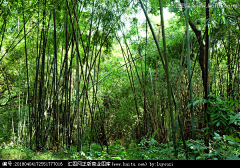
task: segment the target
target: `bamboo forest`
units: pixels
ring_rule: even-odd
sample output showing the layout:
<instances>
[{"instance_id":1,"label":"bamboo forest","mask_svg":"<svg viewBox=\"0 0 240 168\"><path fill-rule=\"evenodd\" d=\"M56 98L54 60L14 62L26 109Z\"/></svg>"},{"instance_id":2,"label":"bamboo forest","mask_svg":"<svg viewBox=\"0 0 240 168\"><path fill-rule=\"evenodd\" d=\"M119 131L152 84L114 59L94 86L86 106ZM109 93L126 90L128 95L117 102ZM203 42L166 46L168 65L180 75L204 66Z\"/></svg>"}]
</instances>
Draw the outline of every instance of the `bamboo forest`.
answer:
<instances>
[{"instance_id":1,"label":"bamboo forest","mask_svg":"<svg viewBox=\"0 0 240 168\"><path fill-rule=\"evenodd\" d=\"M235 0L78 0L0 0L0 160L240 160L240 10L240 1Z\"/></svg>"}]
</instances>

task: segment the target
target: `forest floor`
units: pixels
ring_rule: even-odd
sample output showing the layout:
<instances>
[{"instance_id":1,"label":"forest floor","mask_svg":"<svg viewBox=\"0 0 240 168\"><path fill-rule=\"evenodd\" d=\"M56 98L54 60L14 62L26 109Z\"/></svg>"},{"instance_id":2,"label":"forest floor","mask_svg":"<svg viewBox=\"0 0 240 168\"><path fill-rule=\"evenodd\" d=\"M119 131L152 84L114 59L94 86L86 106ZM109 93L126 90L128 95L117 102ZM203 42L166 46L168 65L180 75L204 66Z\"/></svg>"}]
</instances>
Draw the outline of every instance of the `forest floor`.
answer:
<instances>
[{"instance_id":1,"label":"forest floor","mask_svg":"<svg viewBox=\"0 0 240 168\"><path fill-rule=\"evenodd\" d=\"M157 149L153 150L154 149L148 150L142 150L137 147L133 148L129 147L127 148L122 146L118 144L113 144L109 146L109 152L107 153L107 149L105 145L103 151L99 144L92 143L90 152L89 150L89 146L83 146L82 152L77 152L77 147L71 147L69 150L65 149L59 149L57 152L52 150L43 150L37 151L31 150L23 146L18 146L9 144L0 146L0 160L133 160L154 159L159 159L168 160L172 159L176 160L171 149L166 148L161 150L162 152L162 156L158 155ZM180 154L178 159L184 160L185 158L183 154Z\"/></svg>"},{"instance_id":2,"label":"forest floor","mask_svg":"<svg viewBox=\"0 0 240 168\"><path fill-rule=\"evenodd\" d=\"M206 148L202 144L204 140L197 140L198 143L191 143L191 141L187 141L188 151L187 150L188 155L186 159L186 152L181 143L177 148L177 156L174 155L174 149L172 143L166 144L161 144L157 143L154 139L146 139L141 141L137 146L133 141L126 147L122 146L117 142L109 144L107 153L107 146L104 146L104 151L99 144L93 143L92 142L90 151L88 145L83 146L81 152L77 152L77 146L72 146L68 149L59 148L58 151L51 149L43 149L38 151L34 150L31 150L25 146L19 145L15 145L12 143L0 143L0 160L196 160L240 160L240 144L231 142L231 144L227 143L226 141L222 143L221 138L218 134L218 136L213 138L217 139L217 141L210 143L212 150L208 153L204 152Z\"/></svg>"}]
</instances>

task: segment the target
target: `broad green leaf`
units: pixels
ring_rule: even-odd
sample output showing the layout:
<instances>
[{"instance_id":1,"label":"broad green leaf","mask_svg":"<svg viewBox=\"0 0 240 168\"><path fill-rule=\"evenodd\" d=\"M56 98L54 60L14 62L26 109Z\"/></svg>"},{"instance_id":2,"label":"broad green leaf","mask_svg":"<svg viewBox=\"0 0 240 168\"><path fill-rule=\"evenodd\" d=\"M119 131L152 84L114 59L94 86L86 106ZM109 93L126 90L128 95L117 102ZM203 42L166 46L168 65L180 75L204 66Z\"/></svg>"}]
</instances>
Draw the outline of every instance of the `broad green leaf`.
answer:
<instances>
[{"instance_id":1,"label":"broad green leaf","mask_svg":"<svg viewBox=\"0 0 240 168\"><path fill-rule=\"evenodd\" d=\"M204 153L203 156L207 158L212 156L214 154L209 153L208 155L208 153Z\"/></svg>"},{"instance_id":2,"label":"broad green leaf","mask_svg":"<svg viewBox=\"0 0 240 168\"><path fill-rule=\"evenodd\" d=\"M228 141L229 144L235 147L239 146L238 145L236 142Z\"/></svg>"},{"instance_id":3,"label":"broad green leaf","mask_svg":"<svg viewBox=\"0 0 240 168\"><path fill-rule=\"evenodd\" d=\"M218 133L214 132L214 133L216 137L220 137L220 135Z\"/></svg>"},{"instance_id":4,"label":"broad green leaf","mask_svg":"<svg viewBox=\"0 0 240 168\"><path fill-rule=\"evenodd\" d=\"M240 119L240 113L239 113L232 118L231 119L229 122L229 124L233 123L236 119Z\"/></svg>"},{"instance_id":5,"label":"broad green leaf","mask_svg":"<svg viewBox=\"0 0 240 168\"><path fill-rule=\"evenodd\" d=\"M236 142L240 143L240 139L238 137L234 138L233 136L229 136L227 134L225 139L233 142Z\"/></svg>"},{"instance_id":6,"label":"broad green leaf","mask_svg":"<svg viewBox=\"0 0 240 168\"><path fill-rule=\"evenodd\" d=\"M223 15L221 17L223 21L224 23L225 21L225 19Z\"/></svg>"},{"instance_id":7,"label":"broad green leaf","mask_svg":"<svg viewBox=\"0 0 240 168\"><path fill-rule=\"evenodd\" d=\"M237 155L235 155L233 156L229 157L225 160L240 160L240 159Z\"/></svg>"},{"instance_id":8,"label":"broad green leaf","mask_svg":"<svg viewBox=\"0 0 240 168\"><path fill-rule=\"evenodd\" d=\"M222 138L218 133L214 132L215 136L212 138L217 141L221 141L222 139Z\"/></svg>"}]
</instances>

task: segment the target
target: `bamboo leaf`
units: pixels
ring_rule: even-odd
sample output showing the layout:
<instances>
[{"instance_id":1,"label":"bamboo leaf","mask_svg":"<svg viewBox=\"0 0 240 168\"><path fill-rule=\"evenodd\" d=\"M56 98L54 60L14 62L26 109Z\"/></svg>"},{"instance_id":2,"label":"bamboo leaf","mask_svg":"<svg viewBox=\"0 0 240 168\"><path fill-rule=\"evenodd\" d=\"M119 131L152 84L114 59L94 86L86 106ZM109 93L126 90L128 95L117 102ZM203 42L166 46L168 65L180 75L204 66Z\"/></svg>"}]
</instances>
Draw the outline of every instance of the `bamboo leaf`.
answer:
<instances>
[{"instance_id":1,"label":"bamboo leaf","mask_svg":"<svg viewBox=\"0 0 240 168\"><path fill-rule=\"evenodd\" d=\"M197 100L193 102L193 106L194 106L198 103L202 103L204 101L206 104L207 100L205 99L199 99L201 100ZM188 104L187 107L191 107L191 104Z\"/></svg>"},{"instance_id":2,"label":"bamboo leaf","mask_svg":"<svg viewBox=\"0 0 240 168\"><path fill-rule=\"evenodd\" d=\"M213 126L217 121L218 123L218 120L217 120L216 120L212 121Z\"/></svg>"}]
</instances>

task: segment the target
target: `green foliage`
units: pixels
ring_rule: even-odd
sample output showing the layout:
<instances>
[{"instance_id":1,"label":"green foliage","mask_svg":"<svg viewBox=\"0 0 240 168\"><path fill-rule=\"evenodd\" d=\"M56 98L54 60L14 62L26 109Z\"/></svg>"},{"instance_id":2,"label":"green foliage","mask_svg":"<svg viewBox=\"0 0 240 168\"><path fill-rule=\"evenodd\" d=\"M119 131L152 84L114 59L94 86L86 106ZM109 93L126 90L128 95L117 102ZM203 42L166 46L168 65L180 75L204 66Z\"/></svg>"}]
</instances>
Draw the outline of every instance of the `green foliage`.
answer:
<instances>
[{"instance_id":1,"label":"green foliage","mask_svg":"<svg viewBox=\"0 0 240 168\"><path fill-rule=\"evenodd\" d=\"M210 128L215 129L219 129L220 132L221 130L221 134L223 134L229 132L229 131L232 132L234 128L233 127L231 124L233 124L237 126L240 126L240 114L235 114L233 108L235 105L236 107L238 106L238 102L233 100L225 100L218 96L214 96L210 95L208 102L206 99L200 99L193 102L193 106L196 106L197 104L204 103L202 102L208 103L208 109L207 113L210 114ZM187 107L189 107L192 105L190 104L189 103Z\"/></svg>"},{"instance_id":2,"label":"green foliage","mask_svg":"<svg viewBox=\"0 0 240 168\"><path fill-rule=\"evenodd\" d=\"M214 135L213 140L209 145L209 153L205 153L205 151L204 150L208 148L204 145L204 141L202 140L197 140L194 142L189 140L187 144L192 151L199 156L196 157L197 160L230 160L234 159L235 160L239 160L240 158L238 157L240 153L240 140L231 136L225 135L221 136L217 133L215 131Z\"/></svg>"},{"instance_id":3,"label":"green foliage","mask_svg":"<svg viewBox=\"0 0 240 168\"><path fill-rule=\"evenodd\" d=\"M236 114L234 117L234 115L230 115L230 119L229 124L230 124L234 123L235 125L240 126L240 113Z\"/></svg>"},{"instance_id":4,"label":"green foliage","mask_svg":"<svg viewBox=\"0 0 240 168\"><path fill-rule=\"evenodd\" d=\"M230 125L229 126L230 116L234 114L234 113L231 107L228 102L229 101L223 100L218 96L211 96L208 101L209 104L208 109L208 114L210 114L211 122L210 120L210 125L211 125L213 129L219 128L223 128L225 129L221 129L221 133L226 133L233 130L232 129Z\"/></svg>"},{"instance_id":5,"label":"green foliage","mask_svg":"<svg viewBox=\"0 0 240 168\"><path fill-rule=\"evenodd\" d=\"M197 100L193 102L193 106L197 105L198 103L207 102L206 99L199 99L201 100ZM187 107L191 107L191 104L188 104Z\"/></svg>"},{"instance_id":6,"label":"green foliage","mask_svg":"<svg viewBox=\"0 0 240 168\"><path fill-rule=\"evenodd\" d=\"M144 138L138 145L138 152L133 156L136 158L146 160L179 160L186 159L184 155L184 151L182 150L180 150L177 157L174 156L174 148L172 147L168 147L168 145L166 144L159 144L156 140L152 138L148 139ZM172 142L169 143L172 145Z\"/></svg>"},{"instance_id":7,"label":"green foliage","mask_svg":"<svg viewBox=\"0 0 240 168\"><path fill-rule=\"evenodd\" d=\"M166 93L166 75L161 62L160 56L156 51L156 46L143 18L137 17L140 9L138 1L122 1L102 0L78 1L81 5L78 16L74 16L74 7L70 4L70 14L75 23L74 27L78 40L73 39L74 34L66 4L59 1L36 2L24 3L24 7L17 1L5 0L1 2L0 33L1 56L0 79L0 159L25 159L29 160L46 159L102 159L106 160L137 159L186 159L183 145L179 141L178 150L178 156L173 155L172 141L167 144L162 144L154 139L158 130L164 138L155 138L166 141L173 134L165 124L169 122L166 113L169 108ZM239 154L240 138L236 135L240 124L239 104L238 100L226 100L217 96L209 98L210 127L202 128L203 118L201 105L207 100L201 99L202 95L198 94L193 104L196 116L200 116L197 125L203 130L209 128L212 140L209 145L213 150L209 153L205 153L204 141L200 139L195 142L187 141L188 146L193 152L198 154L197 159L236 159ZM174 0L163 0L163 7L170 6L170 10L175 12L176 16L169 21L165 30L170 69L170 80L172 87L172 93L180 107L176 113L184 120L185 132L188 128L189 114L184 108L189 101L187 92L188 82L182 74L185 63L185 25L182 9L176 7ZM207 22L210 26L211 34L211 44L218 44L218 57L213 57L211 64L224 68L231 66L238 70L234 53L238 43L232 37L239 36L240 33L236 25L237 12L229 8L213 8L213 15L208 21L204 18L205 11L202 7L197 9L190 8L191 21L196 24L202 35ZM90 151L86 145L78 153L76 146L71 146L71 150L61 149L57 152L44 149L40 151L31 151L24 147L13 144L14 138L29 141L28 127L32 129L32 140L34 149L36 140L40 141L48 136L46 147L55 137L59 137L57 144L62 145L71 134L72 140L76 140L77 131L68 132L70 127L76 127L76 121L80 122L81 142L88 142L90 138L96 139L99 126L103 123L109 142L109 153L98 144L92 142ZM76 82L76 41L79 41L80 59L82 61L80 79L80 93L79 108L81 119L76 119ZM216 93L223 92L223 97L226 89L225 80L230 80L230 74L215 76L210 76L216 81ZM28 59L30 90L29 96L27 89L25 46L23 27L23 11L25 15L26 29L28 33L26 43ZM155 15L159 15L159 0L154 0L144 1L147 12ZM194 32L190 30L191 59L197 58L199 45ZM192 68L193 76L192 80L195 91L201 88L199 84L200 75L199 68ZM162 45L161 31L157 25L159 21L154 21L152 16L152 24L158 37L159 45L162 51ZM56 19L57 39L53 38L54 31L52 14L53 8L57 12ZM86 75L87 87L91 86L98 80L102 80L85 93L82 73ZM57 62L56 72L53 57L55 39L57 44ZM126 13L131 23L121 20ZM156 118L156 123L165 123L156 129L154 123ZM232 60L231 65L226 65L227 56ZM41 63L45 49L45 65ZM116 40L116 36L119 36L122 49ZM233 74L234 79L238 85L237 74ZM45 48L43 39L48 40ZM213 3L224 3L221 1L214 1ZM120 36L120 30L126 34ZM155 109L155 100L159 110ZM229 35L225 32L230 28ZM184 82L181 87L179 81ZM228 84L235 84L231 80ZM90 126L94 121L94 128ZM215 55L212 49L210 54ZM224 158L220 153L227 155ZM187 2L193 4L194 0ZM222 89L217 89L220 84ZM30 106L31 112L27 113ZM205 2L201 0L195 3ZM56 75L56 81L52 79ZM54 132L60 132L57 136ZM29 99L31 105L27 104ZM231 0L232 5L235 0ZM45 16L42 11L46 11ZM191 138L186 134L186 138Z\"/></svg>"},{"instance_id":8,"label":"green foliage","mask_svg":"<svg viewBox=\"0 0 240 168\"><path fill-rule=\"evenodd\" d=\"M181 144L178 148L178 157L174 156L174 151L172 146L172 142L169 143L170 147L166 144L160 144L155 140L151 138L149 139L144 138L138 145L138 147L134 147L135 145L132 139L131 143L128 148L122 146L117 143L119 142L110 143L109 148L109 153L106 152L106 146L103 152L99 144L92 143L90 152L88 150L88 146L83 146L83 151L79 152L73 152L76 151L76 147L71 147L71 150L60 150L59 152L43 151L39 151L35 152L24 147L20 146L16 146L12 144L2 144L0 150L0 159L7 160L11 159L32 160L52 160L50 159L59 160L57 159L63 160L67 159L68 160L182 160L186 159L184 151ZM203 140L196 140L195 142L188 140L187 145L189 149L193 151L193 155L190 155L189 159L194 159L194 153L197 154L196 160L234 160L239 159L240 151L240 140L231 136L226 135L222 136L216 133L214 133L213 141L209 145L210 153L205 153L204 151L206 148Z\"/></svg>"},{"instance_id":9,"label":"green foliage","mask_svg":"<svg viewBox=\"0 0 240 168\"><path fill-rule=\"evenodd\" d=\"M226 157L222 159L228 159L226 160L232 159L237 155L239 155L240 153L240 143L239 138L235 138L232 136L225 135L221 136L219 134L215 133L214 133L215 135L213 139L216 141L213 144L212 142L212 146L216 148L219 153L221 152L221 153ZM240 158L237 159L240 160Z\"/></svg>"},{"instance_id":10,"label":"green foliage","mask_svg":"<svg viewBox=\"0 0 240 168\"><path fill-rule=\"evenodd\" d=\"M4 108L9 110L8 111L1 114L0 115L1 120L0 121L0 143L4 142L8 143L12 141L13 141L13 137L15 133L16 134L18 130L17 123L19 121L18 116L15 111L14 111L10 108ZM12 123L12 119L14 123L14 134L13 132Z\"/></svg>"}]
</instances>

